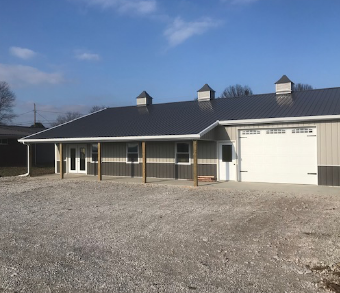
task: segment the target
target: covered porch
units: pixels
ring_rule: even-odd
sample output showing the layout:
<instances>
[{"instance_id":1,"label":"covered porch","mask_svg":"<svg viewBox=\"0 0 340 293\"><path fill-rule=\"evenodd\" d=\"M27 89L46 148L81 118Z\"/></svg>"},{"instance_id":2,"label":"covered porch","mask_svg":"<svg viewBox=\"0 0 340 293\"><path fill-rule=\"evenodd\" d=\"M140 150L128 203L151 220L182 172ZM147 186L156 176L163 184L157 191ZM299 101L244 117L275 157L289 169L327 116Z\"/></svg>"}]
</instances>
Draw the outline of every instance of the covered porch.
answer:
<instances>
[{"instance_id":1,"label":"covered porch","mask_svg":"<svg viewBox=\"0 0 340 293\"><path fill-rule=\"evenodd\" d=\"M84 175L96 180L101 181L106 174L108 178L124 178L133 177L131 180L144 183L158 181L170 181L174 179L178 179L179 184L198 186L199 181L216 181L218 172L217 141L208 140L182 140L178 141L159 141L119 142L90 142L56 143L55 166L55 173L59 173L59 179L70 178L74 176ZM31 161L29 155L28 167L29 174ZM229 156L231 161L234 156ZM29 151L31 145L27 145ZM135 144L137 149L133 150ZM212 182L201 182L202 184Z\"/></svg>"}]
</instances>

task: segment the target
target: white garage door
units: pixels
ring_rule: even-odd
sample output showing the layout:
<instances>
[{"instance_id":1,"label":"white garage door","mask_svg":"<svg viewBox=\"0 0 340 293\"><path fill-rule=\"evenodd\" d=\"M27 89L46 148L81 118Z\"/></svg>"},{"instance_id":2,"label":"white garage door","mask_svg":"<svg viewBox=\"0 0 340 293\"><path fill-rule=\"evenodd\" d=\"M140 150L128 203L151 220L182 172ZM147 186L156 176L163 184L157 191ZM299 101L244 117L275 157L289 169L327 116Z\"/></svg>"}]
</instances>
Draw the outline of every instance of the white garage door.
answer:
<instances>
[{"instance_id":1,"label":"white garage door","mask_svg":"<svg viewBox=\"0 0 340 293\"><path fill-rule=\"evenodd\" d=\"M241 130L239 134L240 152L239 162L240 180L248 182L292 183L303 184L318 184L317 179L317 143L316 128L296 128L292 129L263 129Z\"/></svg>"}]
</instances>

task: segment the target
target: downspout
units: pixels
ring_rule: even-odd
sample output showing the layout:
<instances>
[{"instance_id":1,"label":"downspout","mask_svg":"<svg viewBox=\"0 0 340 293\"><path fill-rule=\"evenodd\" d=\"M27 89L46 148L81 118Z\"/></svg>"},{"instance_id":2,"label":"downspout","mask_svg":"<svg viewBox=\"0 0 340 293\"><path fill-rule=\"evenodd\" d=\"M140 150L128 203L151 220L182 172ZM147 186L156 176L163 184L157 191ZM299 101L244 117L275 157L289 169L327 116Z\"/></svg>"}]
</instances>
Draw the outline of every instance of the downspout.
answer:
<instances>
[{"instance_id":1,"label":"downspout","mask_svg":"<svg viewBox=\"0 0 340 293\"><path fill-rule=\"evenodd\" d=\"M31 171L30 168L31 170L30 159L30 144L27 144L27 173L19 175L17 176L22 177L26 177L30 176Z\"/></svg>"}]
</instances>

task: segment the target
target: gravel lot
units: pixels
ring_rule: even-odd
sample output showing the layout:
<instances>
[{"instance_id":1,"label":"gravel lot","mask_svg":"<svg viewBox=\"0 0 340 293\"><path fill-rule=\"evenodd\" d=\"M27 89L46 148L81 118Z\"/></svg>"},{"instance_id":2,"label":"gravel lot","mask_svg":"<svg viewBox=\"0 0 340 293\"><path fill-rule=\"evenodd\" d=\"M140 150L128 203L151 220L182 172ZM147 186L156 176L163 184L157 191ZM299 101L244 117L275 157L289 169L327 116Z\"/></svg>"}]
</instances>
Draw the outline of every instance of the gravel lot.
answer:
<instances>
[{"instance_id":1,"label":"gravel lot","mask_svg":"<svg viewBox=\"0 0 340 293\"><path fill-rule=\"evenodd\" d=\"M0 178L0 292L309 292L340 291L340 240L340 196L319 196L308 194L229 190L170 186L130 184L106 181L100 182L89 182L78 180L51 180L39 178Z\"/></svg>"}]
</instances>

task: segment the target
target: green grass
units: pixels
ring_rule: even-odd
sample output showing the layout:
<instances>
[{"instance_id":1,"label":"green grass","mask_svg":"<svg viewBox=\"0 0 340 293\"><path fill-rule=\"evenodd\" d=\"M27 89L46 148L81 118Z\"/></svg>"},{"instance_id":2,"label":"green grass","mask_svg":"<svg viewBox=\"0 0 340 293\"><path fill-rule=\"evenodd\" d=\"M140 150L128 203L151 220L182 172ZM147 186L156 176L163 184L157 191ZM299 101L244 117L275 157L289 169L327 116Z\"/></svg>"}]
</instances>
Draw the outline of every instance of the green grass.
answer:
<instances>
[{"instance_id":1,"label":"green grass","mask_svg":"<svg viewBox=\"0 0 340 293\"><path fill-rule=\"evenodd\" d=\"M24 167L0 167L0 177L18 176L19 175L27 173L27 166L22 166ZM53 166L33 166L32 168L32 172L31 176L39 176L48 174L52 174L56 171L55 170Z\"/></svg>"}]
</instances>

